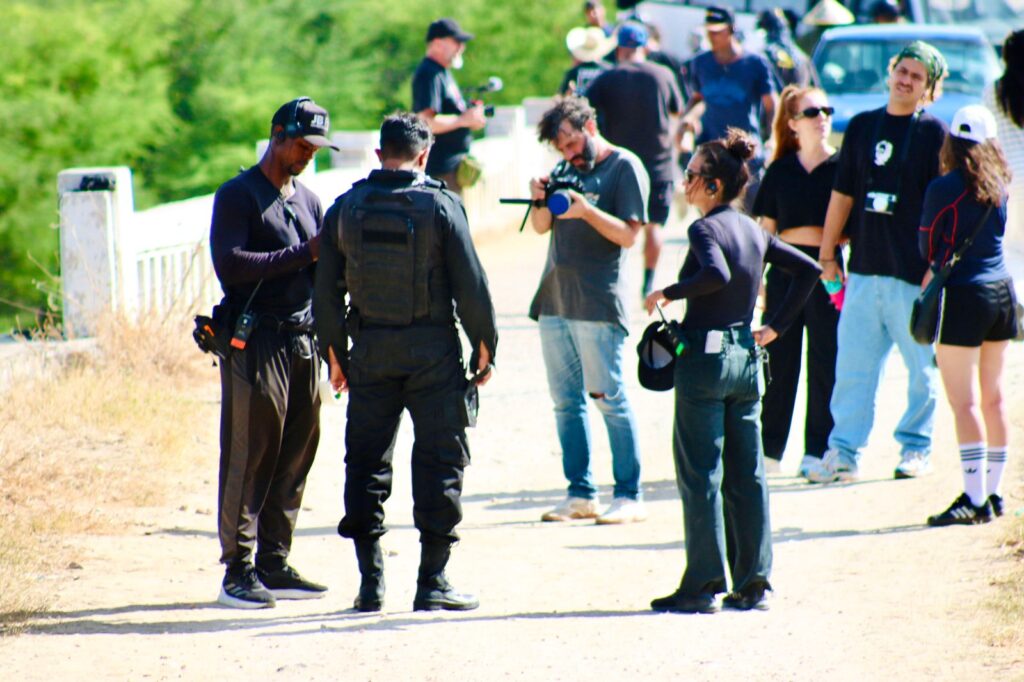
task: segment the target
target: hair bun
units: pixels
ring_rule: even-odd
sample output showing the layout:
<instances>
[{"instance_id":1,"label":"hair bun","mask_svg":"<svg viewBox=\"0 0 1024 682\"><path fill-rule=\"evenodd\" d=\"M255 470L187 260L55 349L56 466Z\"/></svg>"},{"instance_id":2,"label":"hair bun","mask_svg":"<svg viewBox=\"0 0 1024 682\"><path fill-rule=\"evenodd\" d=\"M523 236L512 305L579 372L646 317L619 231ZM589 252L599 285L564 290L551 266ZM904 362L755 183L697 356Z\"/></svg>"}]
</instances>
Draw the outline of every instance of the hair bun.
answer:
<instances>
[{"instance_id":1,"label":"hair bun","mask_svg":"<svg viewBox=\"0 0 1024 682\"><path fill-rule=\"evenodd\" d=\"M727 150L731 155L742 161L746 161L750 159L755 155L757 148L757 144L750 134L737 128L728 128L724 143Z\"/></svg>"}]
</instances>

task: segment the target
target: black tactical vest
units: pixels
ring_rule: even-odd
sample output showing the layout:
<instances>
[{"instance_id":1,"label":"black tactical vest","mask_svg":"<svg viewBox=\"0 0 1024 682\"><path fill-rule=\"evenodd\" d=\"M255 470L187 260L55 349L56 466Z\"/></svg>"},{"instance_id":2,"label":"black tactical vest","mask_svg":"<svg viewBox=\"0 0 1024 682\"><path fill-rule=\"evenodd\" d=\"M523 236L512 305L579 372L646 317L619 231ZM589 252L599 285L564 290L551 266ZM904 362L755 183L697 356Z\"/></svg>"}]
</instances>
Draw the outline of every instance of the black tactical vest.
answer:
<instances>
[{"instance_id":1,"label":"black tactical vest","mask_svg":"<svg viewBox=\"0 0 1024 682\"><path fill-rule=\"evenodd\" d=\"M342 209L337 238L346 260L345 278L351 306L363 323L402 326L418 321L449 322L454 319L451 288L444 262L442 238L435 225L435 203L442 184L428 178L424 183L396 187L363 181L353 186Z\"/></svg>"}]
</instances>

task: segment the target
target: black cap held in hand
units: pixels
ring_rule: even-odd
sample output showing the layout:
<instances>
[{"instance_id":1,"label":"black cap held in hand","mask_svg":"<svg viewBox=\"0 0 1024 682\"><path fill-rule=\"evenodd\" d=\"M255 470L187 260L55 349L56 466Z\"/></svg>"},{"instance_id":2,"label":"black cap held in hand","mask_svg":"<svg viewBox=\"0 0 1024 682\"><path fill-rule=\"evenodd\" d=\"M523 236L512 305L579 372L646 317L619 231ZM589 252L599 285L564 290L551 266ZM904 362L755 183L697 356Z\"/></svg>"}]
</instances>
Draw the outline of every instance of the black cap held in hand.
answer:
<instances>
[{"instance_id":1,"label":"black cap held in hand","mask_svg":"<svg viewBox=\"0 0 1024 682\"><path fill-rule=\"evenodd\" d=\"M675 344L663 322L657 321L651 323L645 330L637 347L639 359L638 366L638 375L639 383L645 388L655 391L668 391L674 387L674 368L676 360Z\"/></svg>"},{"instance_id":2,"label":"black cap held in hand","mask_svg":"<svg viewBox=\"0 0 1024 682\"><path fill-rule=\"evenodd\" d=\"M442 18L431 23L428 29L426 40L428 42L435 39L450 37L455 38L457 41L465 43L473 39L474 35L463 31L457 22L451 18Z\"/></svg>"}]
</instances>

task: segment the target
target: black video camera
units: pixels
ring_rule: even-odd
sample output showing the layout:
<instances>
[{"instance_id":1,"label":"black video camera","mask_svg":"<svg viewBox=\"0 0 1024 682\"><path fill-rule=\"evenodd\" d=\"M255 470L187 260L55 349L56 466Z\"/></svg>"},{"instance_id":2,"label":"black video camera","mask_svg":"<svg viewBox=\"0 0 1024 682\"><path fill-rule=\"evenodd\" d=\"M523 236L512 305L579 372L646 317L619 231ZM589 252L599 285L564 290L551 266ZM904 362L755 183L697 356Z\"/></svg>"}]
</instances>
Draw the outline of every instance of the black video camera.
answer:
<instances>
[{"instance_id":1,"label":"black video camera","mask_svg":"<svg viewBox=\"0 0 1024 682\"><path fill-rule=\"evenodd\" d=\"M485 84L473 87L467 89L467 92L478 96L490 92L500 92L503 88L503 82L501 78L496 76L491 76ZM484 115L489 118L494 116L495 108L493 105L484 105ZM470 101L473 105L485 103L479 97L475 97Z\"/></svg>"},{"instance_id":2,"label":"black video camera","mask_svg":"<svg viewBox=\"0 0 1024 682\"><path fill-rule=\"evenodd\" d=\"M527 219L532 208L547 207L554 216L560 216L570 209L572 202L569 190L582 194L584 193L583 183L579 176L573 173L554 174L553 173L545 186L545 196L543 200L508 198L500 198L499 202L503 204L516 204L529 206L521 224L519 231L523 231Z\"/></svg>"}]
</instances>

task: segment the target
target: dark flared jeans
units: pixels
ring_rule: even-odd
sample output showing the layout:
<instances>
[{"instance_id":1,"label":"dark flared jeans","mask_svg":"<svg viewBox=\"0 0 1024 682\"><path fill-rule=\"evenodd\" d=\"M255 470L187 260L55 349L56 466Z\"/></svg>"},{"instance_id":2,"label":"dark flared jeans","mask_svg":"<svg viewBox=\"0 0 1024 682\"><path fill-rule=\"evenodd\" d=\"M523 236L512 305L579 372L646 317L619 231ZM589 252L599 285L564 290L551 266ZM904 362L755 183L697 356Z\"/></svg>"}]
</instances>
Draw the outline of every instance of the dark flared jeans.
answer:
<instances>
[{"instance_id":1,"label":"dark flared jeans","mask_svg":"<svg viewBox=\"0 0 1024 682\"><path fill-rule=\"evenodd\" d=\"M762 371L763 351L756 348L749 328L724 330L720 352L705 353L707 331L684 331L688 351L677 361L675 371L675 418L673 447L679 488L683 506L687 563L679 591L689 594L725 592L727 567L734 591L758 583L767 584L772 564L772 555L767 486L761 457L760 410L764 384Z\"/></svg>"}]
</instances>

